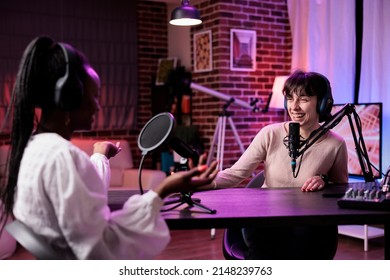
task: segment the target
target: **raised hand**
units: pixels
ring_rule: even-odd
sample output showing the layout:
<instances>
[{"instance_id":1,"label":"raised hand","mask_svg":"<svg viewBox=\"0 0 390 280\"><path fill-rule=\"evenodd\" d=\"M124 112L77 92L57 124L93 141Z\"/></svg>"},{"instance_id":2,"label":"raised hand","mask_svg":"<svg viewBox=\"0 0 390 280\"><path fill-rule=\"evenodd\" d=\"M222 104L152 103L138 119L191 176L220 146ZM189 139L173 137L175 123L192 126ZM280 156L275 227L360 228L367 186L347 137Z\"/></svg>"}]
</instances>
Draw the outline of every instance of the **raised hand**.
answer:
<instances>
[{"instance_id":1,"label":"raised hand","mask_svg":"<svg viewBox=\"0 0 390 280\"><path fill-rule=\"evenodd\" d=\"M167 196L172 193L181 192L189 192L203 186L208 185L214 180L218 172L217 167L217 161L213 161L208 168L205 164L191 169L187 171L183 171L175 173L163 180L155 190L156 194L157 192L161 198L165 198Z\"/></svg>"},{"instance_id":2,"label":"raised hand","mask_svg":"<svg viewBox=\"0 0 390 280\"><path fill-rule=\"evenodd\" d=\"M94 153L99 153L104 155L109 159L115 156L121 151L120 142L118 142L115 144L111 143L113 142L105 141L101 141L103 142L96 142L94 145Z\"/></svg>"}]
</instances>

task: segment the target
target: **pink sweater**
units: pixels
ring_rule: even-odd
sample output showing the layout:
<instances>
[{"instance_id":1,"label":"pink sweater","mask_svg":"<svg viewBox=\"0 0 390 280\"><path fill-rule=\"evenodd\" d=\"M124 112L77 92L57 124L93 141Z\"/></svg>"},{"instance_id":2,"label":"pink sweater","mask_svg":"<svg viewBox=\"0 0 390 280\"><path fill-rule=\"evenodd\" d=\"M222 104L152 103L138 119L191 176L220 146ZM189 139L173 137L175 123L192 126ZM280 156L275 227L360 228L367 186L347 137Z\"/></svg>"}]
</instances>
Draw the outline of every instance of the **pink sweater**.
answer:
<instances>
[{"instance_id":1,"label":"pink sweater","mask_svg":"<svg viewBox=\"0 0 390 280\"><path fill-rule=\"evenodd\" d=\"M340 183L344 183L348 181L348 157L346 145L344 139L335 133L330 131L317 141L304 153L303 157L298 157L296 171L299 167L300 161L302 161L298 176L294 179L291 167L291 159L289 156L288 150L283 143L283 139L289 134L284 127L284 123L278 123L266 126L258 133L250 145L235 164L231 167L219 172L216 182L218 188L237 187L244 180L250 176L260 163L264 162L265 178L265 182L263 187L301 187L307 179L316 175L323 174L328 175L331 182Z\"/></svg>"}]
</instances>

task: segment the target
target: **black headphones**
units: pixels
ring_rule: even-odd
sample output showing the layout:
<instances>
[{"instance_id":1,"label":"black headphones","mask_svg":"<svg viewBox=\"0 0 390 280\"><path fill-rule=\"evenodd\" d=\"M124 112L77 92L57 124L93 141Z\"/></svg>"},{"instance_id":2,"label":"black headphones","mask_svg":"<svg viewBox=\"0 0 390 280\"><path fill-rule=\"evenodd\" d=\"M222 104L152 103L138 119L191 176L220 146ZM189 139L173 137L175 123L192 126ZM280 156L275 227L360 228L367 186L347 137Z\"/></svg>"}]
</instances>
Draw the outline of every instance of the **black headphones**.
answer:
<instances>
[{"instance_id":1,"label":"black headphones","mask_svg":"<svg viewBox=\"0 0 390 280\"><path fill-rule=\"evenodd\" d=\"M322 116L330 115L334 101L332 94L332 92L329 80L324 76L320 74L316 73L320 76L321 76L326 84L326 92L322 99L320 100L318 100L317 107L317 112L318 112L320 116L320 121Z\"/></svg>"},{"instance_id":2,"label":"black headphones","mask_svg":"<svg viewBox=\"0 0 390 280\"><path fill-rule=\"evenodd\" d=\"M54 100L55 105L67 111L71 111L75 110L80 107L82 99L83 93L83 84L78 76L74 67L76 56L73 48L69 45L62 43L58 43L63 52L65 61L66 69L64 75L58 79L55 85Z\"/></svg>"},{"instance_id":3,"label":"black headphones","mask_svg":"<svg viewBox=\"0 0 390 280\"><path fill-rule=\"evenodd\" d=\"M329 80L324 76L318 73L314 73L319 77L322 78L324 82L326 85L326 92L324 96L320 99L317 102L317 111L320 117L320 121L322 121L323 117L329 116L331 113L332 108L334 101L332 94L332 92ZM287 111L287 100L285 96L284 102L284 106Z\"/></svg>"}]
</instances>

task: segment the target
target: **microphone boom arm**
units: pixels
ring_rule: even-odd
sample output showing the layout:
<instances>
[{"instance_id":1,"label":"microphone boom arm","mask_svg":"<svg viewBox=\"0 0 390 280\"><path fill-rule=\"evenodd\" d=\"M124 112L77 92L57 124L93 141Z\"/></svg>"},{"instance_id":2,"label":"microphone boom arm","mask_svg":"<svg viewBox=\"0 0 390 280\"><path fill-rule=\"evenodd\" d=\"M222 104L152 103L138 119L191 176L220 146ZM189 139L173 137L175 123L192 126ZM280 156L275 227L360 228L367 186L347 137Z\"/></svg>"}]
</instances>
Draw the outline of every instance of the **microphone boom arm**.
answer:
<instances>
[{"instance_id":1,"label":"microphone boom arm","mask_svg":"<svg viewBox=\"0 0 390 280\"><path fill-rule=\"evenodd\" d=\"M337 113L333 115L331 119L327 121L318 129L313 132L308 139L301 150L298 152L297 157L299 157L319 139L331 129L338 125L341 120L346 116L348 116L348 118L351 130L355 145L355 147L359 162L364 178L366 182L374 182L375 180L372 170L366 147L360 126L360 120L358 115L353 104L348 103L341 109ZM355 122L353 122L352 115L354 119ZM361 145L359 145L359 138ZM358 133L357 136L356 129Z\"/></svg>"}]
</instances>

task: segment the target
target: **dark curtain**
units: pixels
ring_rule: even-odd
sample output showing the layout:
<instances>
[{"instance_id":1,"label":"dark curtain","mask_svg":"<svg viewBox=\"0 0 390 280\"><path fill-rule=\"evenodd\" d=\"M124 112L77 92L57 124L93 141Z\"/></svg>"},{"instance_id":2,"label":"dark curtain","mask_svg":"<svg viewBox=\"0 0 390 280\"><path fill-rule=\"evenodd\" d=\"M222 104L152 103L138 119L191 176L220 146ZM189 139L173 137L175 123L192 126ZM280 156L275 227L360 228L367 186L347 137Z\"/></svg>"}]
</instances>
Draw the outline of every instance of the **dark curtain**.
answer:
<instances>
[{"instance_id":1,"label":"dark curtain","mask_svg":"<svg viewBox=\"0 0 390 280\"><path fill-rule=\"evenodd\" d=\"M97 115L93 130L133 129L136 124L138 93L137 36L136 13L137 1L117 0L108 1L104 0L38 0L34 1L22 0L0 1L0 123L4 123L5 115L10 103L10 98L19 62L24 49L33 38L40 35L49 35L55 40L69 43L83 52L100 75L102 83L101 98L102 109ZM10 131L10 117L4 125L3 134Z\"/></svg>"}]
</instances>

